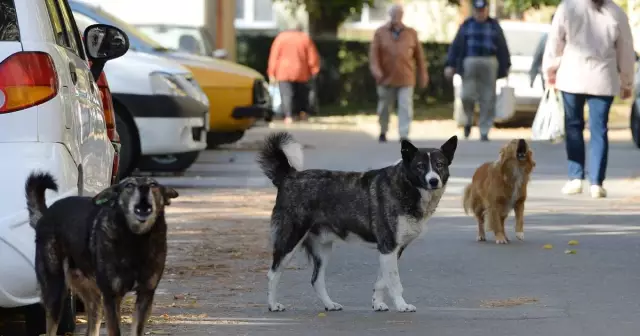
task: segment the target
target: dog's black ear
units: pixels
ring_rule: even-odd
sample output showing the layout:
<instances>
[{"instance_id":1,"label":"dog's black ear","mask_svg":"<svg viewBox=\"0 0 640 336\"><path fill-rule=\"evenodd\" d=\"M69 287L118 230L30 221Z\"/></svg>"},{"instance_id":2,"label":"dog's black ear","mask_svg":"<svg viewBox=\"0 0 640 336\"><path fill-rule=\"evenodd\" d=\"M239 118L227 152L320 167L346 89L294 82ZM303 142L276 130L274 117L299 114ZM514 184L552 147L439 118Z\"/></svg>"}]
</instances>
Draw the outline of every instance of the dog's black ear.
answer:
<instances>
[{"instance_id":1,"label":"dog's black ear","mask_svg":"<svg viewBox=\"0 0 640 336\"><path fill-rule=\"evenodd\" d=\"M171 203L171 199L176 198L179 196L178 192L174 189L169 187L163 186L162 187L162 193L165 200L165 205L170 205Z\"/></svg>"},{"instance_id":2,"label":"dog's black ear","mask_svg":"<svg viewBox=\"0 0 640 336\"><path fill-rule=\"evenodd\" d=\"M405 163L410 163L413 159L415 155L415 154L418 150L411 142L405 139L404 138L401 142L401 155L404 162Z\"/></svg>"},{"instance_id":3,"label":"dog's black ear","mask_svg":"<svg viewBox=\"0 0 640 336\"><path fill-rule=\"evenodd\" d=\"M456 149L457 149L458 139L456 135L454 135L443 144L440 149L447 159L448 161L448 165L452 165L451 164L453 160Z\"/></svg>"},{"instance_id":4,"label":"dog's black ear","mask_svg":"<svg viewBox=\"0 0 640 336\"><path fill-rule=\"evenodd\" d=\"M96 195L92 198L93 203L97 205L106 205L110 206L114 203L118 196L119 192L119 184L117 184L105 189Z\"/></svg>"}]
</instances>

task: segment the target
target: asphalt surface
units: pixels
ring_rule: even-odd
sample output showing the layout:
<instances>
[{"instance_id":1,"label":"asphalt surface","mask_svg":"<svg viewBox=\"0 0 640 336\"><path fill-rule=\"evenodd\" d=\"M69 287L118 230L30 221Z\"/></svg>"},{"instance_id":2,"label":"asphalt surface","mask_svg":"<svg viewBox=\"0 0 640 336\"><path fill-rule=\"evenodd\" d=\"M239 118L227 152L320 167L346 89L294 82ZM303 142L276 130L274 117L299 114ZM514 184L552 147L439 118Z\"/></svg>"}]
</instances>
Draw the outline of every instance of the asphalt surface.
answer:
<instances>
[{"instance_id":1,"label":"asphalt surface","mask_svg":"<svg viewBox=\"0 0 640 336\"><path fill-rule=\"evenodd\" d=\"M371 295L378 268L377 251L358 245L336 244L327 272L327 288L332 299L344 306L344 311L326 313L310 284L311 269L302 258L296 258L299 268L285 271L279 289L279 302L287 306L287 312L268 313L266 303L266 271L262 280L262 290L248 292L235 299L240 309L204 308L202 318L183 321L180 329L166 334L177 335L378 335L400 334L415 335L505 335L538 336L543 334L569 336L638 335L640 321L637 317L640 310L640 269L637 265L640 258L640 200L639 183L632 177L638 172L640 153L627 138L611 143L606 186L610 195L607 199L593 200L586 194L568 197L560 194L566 172L564 144L531 143L537 165L530 183L525 216L525 241L515 240L513 215L507 221L510 245L496 245L492 241L476 243L475 221L463 213L460 199L462 190L480 163L496 159L499 147L507 140L498 139L487 143L461 140L452 165L449 185L437 211L430 221L428 234L408 246L399 263L405 301L418 307L416 313L396 313L390 298L384 299L391 309L387 312L372 312ZM400 158L399 143L394 139L384 145L376 142L375 134L365 132L294 130L293 135L305 146L305 167L357 171L389 165ZM252 143L273 130L264 128L253 130L244 141L249 149L206 152L184 177L160 178L164 182L182 191L208 188L249 189L270 187L270 183L257 168ZM414 143L420 147L434 147L444 143L446 136L423 136ZM262 306L253 304L243 307L243 302L263 302ZM569 240L578 240L578 246L568 246ZM576 250L576 254L565 254L566 249ZM542 248L551 243L552 249Z\"/></svg>"}]
</instances>

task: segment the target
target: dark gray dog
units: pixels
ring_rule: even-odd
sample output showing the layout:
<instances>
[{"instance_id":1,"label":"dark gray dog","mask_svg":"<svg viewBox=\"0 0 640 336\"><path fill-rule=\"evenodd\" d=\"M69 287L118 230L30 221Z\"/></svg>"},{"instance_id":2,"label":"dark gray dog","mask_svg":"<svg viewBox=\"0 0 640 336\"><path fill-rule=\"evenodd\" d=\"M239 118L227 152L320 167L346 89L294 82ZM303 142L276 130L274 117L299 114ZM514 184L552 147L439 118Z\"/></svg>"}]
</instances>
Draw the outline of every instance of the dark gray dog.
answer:
<instances>
[{"instance_id":1,"label":"dark gray dog","mask_svg":"<svg viewBox=\"0 0 640 336\"><path fill-rule=\"evenodd\" d=\"M103 313L105 317L109 336L120 336L120 306L125 293L135 290L137 297L131 335L141 336L150 313L155 291L163 273L167 251L166 233L167 229L163 208L170 203L170 199L178 197L178 193L173 189L158 184L154 179L146 177L130 177L92 197L69 197L56 201L47 209L45 198L45 189L57 191L57 184L49 173L31 173L25 185L30 224L36 230L36 272L41 291L42 302L47 316L47 336L54 336L57 330L62 306L69 288L80 297L86 308L88 319L87 336L98 336Z\"/></svg>"},{"instance_id":2,"label":"dark gray dog","mask_svg":"<svg viewBox=\"0 0 640 336\"><path fill-rule=\"evenodd\" d=\"M407 140L401 142L401 160L395 165L380 169L363 172L346 172L323 170L301 170L303 160L301 147L288 132L274 133L266 138L264 146L259 154L258 161L264 173L279 190L271 218L273 253L273 262L269 272L268 303L269 311L284 311L284 306L276 301L276 290L282 271L300 246L304 247L314 264L312 285L327 311L342 310L342 306L329 298L325 284L325 272L333 241L355 239L369 243L376 247L380 254L380 270L374 288L372 304L375 311L388 311L388 307L383 301L384 295L383 291L386 286L398 312L414 312L416 307L405 302L398 270L398 259L408 244L425 232L425 224L435 211L444 192L449 176L449 167L452 162L457 145L457 137L453 136L439 148L418 149Z\"/></svg>"}]
</instances>

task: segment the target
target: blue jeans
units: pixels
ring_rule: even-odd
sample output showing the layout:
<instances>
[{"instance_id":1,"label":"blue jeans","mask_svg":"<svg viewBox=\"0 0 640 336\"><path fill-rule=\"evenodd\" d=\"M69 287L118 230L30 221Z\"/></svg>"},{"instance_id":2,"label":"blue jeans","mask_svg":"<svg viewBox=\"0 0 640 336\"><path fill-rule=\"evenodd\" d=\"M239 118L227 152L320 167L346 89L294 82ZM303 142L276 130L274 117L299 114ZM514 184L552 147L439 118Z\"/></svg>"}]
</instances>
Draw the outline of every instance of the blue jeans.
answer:
<instances>
[{"instance_id":1,"label":"blue jeans","mask_svg":"<svg viewBox=\"0 0 640 336\"><path fill-rule=\"evenodd\" d=\"M585 146L583 132L585 124L584 117L584 106L586 101L589 107L589 124L591 136L589 147L589 162L588 169L590 184L601 186L605 178L607 165L608 151L608 123L610 108L614 100L614 96L597 96L562 92L565 116L566 149L568 161L568 173L569 179L585 179Z\"/></svg>"}]
</instances>

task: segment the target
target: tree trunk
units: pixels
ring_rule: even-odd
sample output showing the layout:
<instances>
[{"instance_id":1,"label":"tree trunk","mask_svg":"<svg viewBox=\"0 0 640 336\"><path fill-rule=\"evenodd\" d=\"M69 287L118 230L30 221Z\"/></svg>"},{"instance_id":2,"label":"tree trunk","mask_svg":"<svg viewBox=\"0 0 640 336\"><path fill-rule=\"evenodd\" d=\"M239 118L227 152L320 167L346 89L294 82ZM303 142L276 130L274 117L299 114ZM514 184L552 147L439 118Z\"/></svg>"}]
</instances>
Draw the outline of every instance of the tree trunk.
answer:
<instances>
[{"instance_id":1,"label":"tree trunk","mask_svg":"<svg viewBox=\"0 0 640 336\"><path fill-rule=\"evenodd\" d=\"M317 38L325 38L336 39L338 36L338 30L340 23L327 19L313 19L309 18L309 33L312 37Z\"/></svg>"}]
</instances>

